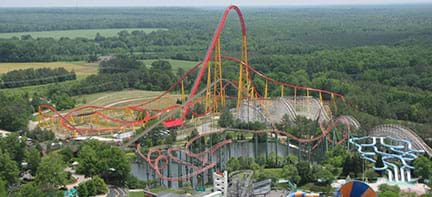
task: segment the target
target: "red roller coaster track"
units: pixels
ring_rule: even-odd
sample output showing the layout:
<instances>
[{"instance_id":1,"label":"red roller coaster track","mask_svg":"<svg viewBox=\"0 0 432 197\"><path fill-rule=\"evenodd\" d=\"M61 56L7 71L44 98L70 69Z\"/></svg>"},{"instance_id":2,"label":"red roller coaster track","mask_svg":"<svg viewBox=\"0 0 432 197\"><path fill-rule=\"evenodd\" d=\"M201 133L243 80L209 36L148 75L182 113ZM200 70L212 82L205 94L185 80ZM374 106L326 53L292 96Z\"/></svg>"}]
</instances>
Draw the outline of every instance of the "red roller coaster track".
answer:
<instances>
[{"instance_id":1,"label":"red roller coaster track","mask_svg":"<svg viewBox=\"0 0 432 197\"><path fill-rule=\"evenodd\" d=\"M220 82L221 86L220 93L228 84L237 86L238 90L237 98L239 101L243 97L242 90L243 86L247 86L247 98L252 98L258 95L251 79L252 73L268 82L275 84L282 87L291 88L295 90L304 90L318 93L319 95L326 94L332 97L338 97L344 100L344 96L335 92L291 84L284 82L278 81L258 71L249 65L247 55L247 36L246 25L242 14L239 8L234 5L227 7L217 27L202 63L197 64L187 72L175 83L160 95L133 106L119 107L85 106L76 108L68 112L63 114L59 112L53 107L49 105L41 105L39 108L40 119L43 121L47 119L53 120L57 119L60 126L69 131L81 134L88 132L95 132L118 131L127 128L132 128L137 127L151 120L162 118L159 122L166 120L160 116L169 114L175 110L183 109L181 114L181 121L185 120L191 106L197 102L197 97L204 92L198 93L201 82L206 72L210 72L210 62L213 57L221 63L221 58L240 64L240 74L239 81L235 82L227 82L222 88L222 75L220 70L220 78L212 83ZM216 166L216 163L208 161L207 155L212 154L218 149L232 142L231 140L224 140L200 153L194 153L188 150L190 146L194 141L212 133L207 133L204 135L198 135L186 143L184 151L188 157L194 158L202 163L201 167L180 159L171 154L175 151L180 151L180 148L170 148L166 150L156 149L150 149L146 155L140 152L140 144L137 144L136 149L137 154L144 160L145 160L161 179L169 181L178 181L188 179ZM228 16L233 9L236 12L240 20L242 35L242 58L237 58L220 54L220 36ZM272 133L285 136L300 143L320 142L324 140L333 141L329 136L332 130L338 124L346 125L347 129L342 138L335 143L342 143L348 138L350 128L349 121L342 117L332 120L326 125L322 122L320 123L321 135L305 138L298 137L282 131L272 130L252 131L256 133ZM201 65L187 100L183 105L174 105L158 110L151 110L145 107L150 104L158 101L181 85L183 89L183 81L198 69ZM165 167L169 160L171 160L185 166L194 169L194 172L180 177L165 177L161 171ZM73 123L74 118L86 117L95 116L105 121L109 121L112 125L103 127L86 126L79 126ZM109 115L107 111L116 111L145 114L144 118L137 120L135 118L128 120ZM135 137L130 143L145 135L146 131L153 128L149 126L145 131ZM206 110L206 114L211 112L214 109L210 107ZM215 133L220 133L226 130L220 129ZM53 113L49 115L45 111L50 111ZM242 78L243 71L247 76ZM208 74L208 79L210 79L211 74ZM213 95L220 97L225 95ZM210 87L208 80L207 88ZM246 84L242 84L245 79ZM267 96L267 88L265 93Z\"/></svg>"},{"instance_id":2,"label":"red roller coaster track","mask_svg":"<svg viewBox=\"0 0 432 197\"><path fill-rule=\"evenodd\" d=\"M272 133L278 135L285 136L301 143L319 142L313 146L312 149L316 149L319 143L323 140L330 140L329 136L332 130L339 124L346 125L347 130L344 134L343 138L334 143L339 144L344 143L348 139L350 130L350 122L344 117L338 117L335 121L331 121L327 128L322 124L320 125L322 134L306 139L295 136L284 131L274 130L260 130L256 131L237 129L220 129L201 135L197 135L187 142L183 151L190 158L194 158L202 164L198 166L197 165L180 159L171 153L175 151L181 151L181 149L177 147L167 149L165 155L163 150L157 148L149 150L146 155L141 152L141 147L139 143L136 146L136 152L139 156L142 159L148 163L149 167L153 169L160 179L167 181L184 181L215 167L218 163L216 162L209 161L207 156L212 154L225 145L232 143L232 140L226 139L201 152L197 153L190 151L190 148L193 143L199 139L212 134L221 134L228 130L229 131L244 132L251 132L257 134L261 134ZM169 160L173 161L194 170L193 172L177 177L168 177L163 174L162 170L167 167ZM156 155L152 153L157 153Z\"/></svg>"},{"instance_id":3,"label":"red roller coaster track","mask_svg":"<svg viewBox=\"0 0 432 197\"><path fill-rule=\"evenodd\" d=\"M212 57L213 52L218 41L220 37L220 35L223 30L228 16L231 10L235 10L239 18L241 27L243 44L242 49L243 53L241 55L246 56L246 60L244 63L248 64L247 59L247 31L246 26L243 15L241 11L238 7L234 5L229 5L226 9L216 29L216 30L206 54L202 63L202 66L197 77L190 93L189 98L193 98L195 95L199 87L207 67ZM185 116L189 110L189 105L186 105L184 110L183 113L183 117L186 117Z\"/></svg>"}]
</instances>

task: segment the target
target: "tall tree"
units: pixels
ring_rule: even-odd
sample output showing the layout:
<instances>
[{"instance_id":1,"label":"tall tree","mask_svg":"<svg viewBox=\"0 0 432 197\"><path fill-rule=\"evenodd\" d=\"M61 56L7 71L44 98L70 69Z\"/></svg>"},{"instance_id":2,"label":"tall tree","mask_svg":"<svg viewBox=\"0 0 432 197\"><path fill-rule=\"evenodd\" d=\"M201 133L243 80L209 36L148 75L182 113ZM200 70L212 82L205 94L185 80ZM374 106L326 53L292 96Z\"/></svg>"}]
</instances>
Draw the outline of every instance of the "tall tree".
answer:
<instances>
[{"instance_id":1,"label":"tall tree","mask_svg":"<svg viewBox=\"0 0 432 197\"><path fill-rule=\"evenodd\" d=\"M36 150L38 149L31 147L33 148L27 148L25 152L25 162L26 160L28 164L28 168L31 172L31 174L36 175L37 169L41 160L41 156L39 150Z\"/></svg>"},{"instance_id":2,"label":"tall tree","mask_svg":"<svg viewBox=\"0 0 432 197\"><path fill-rule=\"evenodd\" d=\"M78 157L79 165L76 172L81 173L87 176L93 176L97 174L98 174L98 162L100 161L97 155L95 150L91 147L86 145L84 145L79 152Z\"/></svg>"},{"instance_id":3,"label":"tall tree","mask_svg":"<svg viewBox=\"0 0 432 197\"><path fill-rule=\"evenodd\" d=\"M43 158L37 170L36 181L40 188L45 192L51 193L55 193L58 189L59 187L64 185L65 184L67 180L66 178L65 165L60 156L55 153L53 153L49 155L44 157Z\"/></svg>"},{"instance_id":4,"label":"tall tree","mask_svg":"<svg viewBox=\"0 0 432 197\"><path fill-rule=\"evenodd\" d=\"M234 118L231 112L227 109L225 109L222 114L221 114L219 119L218 122L219 126L226 128L232 127L234 123Z\"/></svg>"},{"instance_id":5,"label":"tall tree","mask_svg":"<svg viewBox=\"0 0 432 197\"><path fill-rule=\"evenodd\" d=\"M8 153L4 153L1 149L0 151L0 179L7 181L7 184L10 185L15 183L18 181L19 171L18 167L16 162L10 158Z\"/></svg>"}]
</instances>

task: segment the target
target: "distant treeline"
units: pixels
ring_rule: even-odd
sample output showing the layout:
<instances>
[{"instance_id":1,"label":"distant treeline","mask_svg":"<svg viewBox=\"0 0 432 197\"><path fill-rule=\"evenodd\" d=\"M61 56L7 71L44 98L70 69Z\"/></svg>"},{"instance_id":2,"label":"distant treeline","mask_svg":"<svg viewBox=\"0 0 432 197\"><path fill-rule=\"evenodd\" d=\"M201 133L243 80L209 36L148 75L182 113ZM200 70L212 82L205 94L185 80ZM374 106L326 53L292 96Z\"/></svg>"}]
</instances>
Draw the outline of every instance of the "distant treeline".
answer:
<instances>
[{"instance_id":1,"label":"distant treeline","mask_svg":"<svg viewBox=\"0 0 432 197\"><path fill-rule=\"evenodd\" d=\"M99 69L99 73L95 75L91 75L84 79L70 86L57 86L58 89L67 93L72 96L86 94L108 91L117 91L130 88L145 90L161 91L166 90L185 72L182 68L176 71L172 70L171 65L168 61L160 60L153 62L150 68L148 68L140 61L138 61L132 57L126 56L116 56L100 63ZM184 82L186 86L191 86L194 76Z\"/></svg>"},{"instance_id":2,"label":"distant treeline","mask_svg":"<svg viewBox=\"0 0 432 197\"><path fill-rule=\"evenodd\" d=\"M34 85L38 85L65 81L70 80L76 80L76 75L74 71L68 71L62 67L58 68L42 68L36 69L32 68L26 69L21 69L8 72L0 76L0 88L13 88Z\"/></svg>"},{"instance_id":3,"label":"distant treeline","mask_svg":"<svg viewBox=\"0 0 432 197\"><path fill-rule=\"evenodd\" d=\"M179 36L177 31L158 31L150 33L146 33L142 31L136 31L130 32L126 31L122 31L115 37L105 37L97 34L94 39L78 38L62 38L58 40L51 38L33 38L29 35L21 36L21 38L11 39L0 39L0 62L40 62L63 61L93 60L94 56L100 56L114 54L132 54L141 59L168 58L172 58L184 60L197 60L199 57L197 53L201 48L207 44L208 39L186 39Z\"/></svg>"},{"instance_id":4,"label":"distant treeline","mask_svg":"<svg viewBox=\"0 0 432 197\"><path fill-rule=\"evenodd\" d=\"M119 28L165 28L169 30L146 33L142 31L127 32L123 31L113 37L105 37L101 35L95 35L94 39L77 38L73 39L67 38L56 39L50 38L32 38L28 35L7 39L0 39L0 62L12 62L85 60L91 55L104 55L124 53L132 54L139 58L170 58L190 60L197 60L202 58L213 34L215 28L223 9L157 8L148 9L144 8L140 9L125 8L119 9L57 9L0 9L0 32L15 32L84 29ZM245 14L248 30L248 40L251 57L256 55L289 54L304 54L327 49L347 48L367 45L410 46L431 46L432 42L431 28L432 24L432 6L400 6L384 7L378 10L373 8L308 8L298 9L242 8ZM221 38L223 52L227 54L238 55L241 47L241 35L238 22L234 16L227 23ZM16 18L21 18L20 22L16 23ZM419 50L430 50L427 48L419 48Z\"/></svg>"}]
</instances>

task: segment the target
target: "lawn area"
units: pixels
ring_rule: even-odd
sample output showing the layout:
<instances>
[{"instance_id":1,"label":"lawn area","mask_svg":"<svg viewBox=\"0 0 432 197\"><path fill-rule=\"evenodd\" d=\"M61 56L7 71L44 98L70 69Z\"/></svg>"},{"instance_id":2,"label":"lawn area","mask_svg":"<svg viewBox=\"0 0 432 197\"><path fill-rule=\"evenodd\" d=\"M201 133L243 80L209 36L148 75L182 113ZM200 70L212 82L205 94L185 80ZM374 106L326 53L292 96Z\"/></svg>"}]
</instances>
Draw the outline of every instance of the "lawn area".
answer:
<instances>
[{"instance_id":1,"label":"lawn area","mask_svg":"<svg viewBox=\"0 0 432 197\"><path fill-rule=\"evenodd\" d=\"M128 193L128 197L143 197L144 196L144 192L142 191L138 191L140 192L130 192Z\"/></svg>"},{"instance_id":2,"label":"lawn area","mask_svg":"<svg viewBox=\"0 0 432 197\"><path fill-rule=\"evenodd\" d=\"M50 37L57 39L62 38L60 37L76 38L80 37L83 38L94 39L97 33L99 33L103 36L108 37L116 36L119 32L125 30L130 32L135 31L143 31L147 33L148 33L159 30L165 30L167 29L157 28L126 28L122 29L92 29L70 30L49 31L31 32L22 32L4 33L0 33L0 38L8 38L15 37L13 36L19 37L23 35L31 35L33 38Z\"/></svg>"},{"instance_id":3,"label":"lawn area","mask_svg":"<svg viewBox=\"0 0 432 197\"><path fill-rule=\"evenodd\" d=\"M180 68L180 67L186 70L188 70L194 66L199 62L197 61L189 61L183 60L167 59L163 59L161 60L165 60L169 61L172 66L172 70L175 71L178 69L176 68ZM145 65L150 66L152 62L153 62L159 59L147 59L145 60L141 60Z\"/></svg>"},{"instance_id":4,"label":"lawn area","mask_svg":"<svg viewBox=\"0 0 432 197\"><path fill-rule=\"evenodd\" d=\"M121 106L132 105L142 103L145 99L154 97L159 95L163 92L155 91L149 91L139 90L129 89L131 90L114 91L98 93L85 95L75 96L74 99L81 103L78 105L83 105L83 104L87 105L108 106L106 105L113 106ZM156 102L145 107L151 108L166 107L166 106L175 104L176 100L179 96L177 95L168 95ZM85 103L80 102L85 100Z\"/></svg>"},{"instance_id":5,"label":"lawn area","mask_svg":"<svg viewBox=\"0 0 432 197\"><path fill-rule=\"evenodd\" d=\"M33 69L42 68L55 68L62 67L69 71L74 70L78 76L87 76L92 74L96 74L98 70L98 64L96 63L89 63L82 61L78 61L76 62L41 62L19 63L0 63L0 74L15 70L22 69L35 68Z\"/></svg>"},{"instance_id":6,"label":"lawn area","mask_svg":"<svg viewBox=\"0 0 432 197\"><path fill-rule=\"evenodd\" d=\"M270 177L281 178L282 178L282 168L265 168L264 171L266 175L267 173Z\"/></svg>"}]
</instances>

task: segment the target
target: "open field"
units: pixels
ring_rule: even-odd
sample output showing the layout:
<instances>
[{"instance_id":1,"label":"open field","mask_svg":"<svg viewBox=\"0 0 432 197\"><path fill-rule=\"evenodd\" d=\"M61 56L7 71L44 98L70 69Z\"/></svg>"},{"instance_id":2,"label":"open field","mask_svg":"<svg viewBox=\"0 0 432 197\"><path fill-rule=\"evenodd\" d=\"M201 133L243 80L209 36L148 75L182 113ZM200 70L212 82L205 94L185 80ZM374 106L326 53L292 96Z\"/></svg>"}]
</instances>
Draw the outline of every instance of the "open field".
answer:
<instances>
[{"instance_id":1,"label":"open field","mask_svg":"<svg viewBox=\"0 0 432 197\"><path fill-rule=\"evenodd\" d=\"M116 36L119 32L125 30L130 32L135 31L143 31L147 33L148 33L159 30L165 30L167 29L151 28L127 28L123 29L92 29L70 30L50 31L28 32L22 32L4 33L0 33L0 38L6 38L19 37L23 35L30 35L34 38L44 38L51 37L55 39L58 39L62 37L75 38L79 38L77 37L83 38L94 39L97 33L98 33L103 36L108 37Z\"/></svg>"},{"instance_id":2,"label":"open field","mask_svg":"<svg viewBox=\"0 0 432 197\"><path fill-rule=\"evenodd\" d=\"M122 90L124 91L119 91L98 93L85 95L76 96L74 97L79 103L79 105L87 105L108 106L123 106L140 104L147 99L160 95L163 92L155 91L133 90ZM181 97L178 95L168 95L160 100L145 107L155 109L175 104L177 98ZM85 101L85 103L82 102Z\"/></svg>"},{"instance_id":3,"label":"open field","mask_svg":"<svg viewBox=\"0 0 432 197\"><path fill-rule=\"evenodd\" d=\"M167 59L163 59L161 60L165 60L169 61L172 66L172 70L176 71L178 67L179 69L180 67L186 70L188 70L194 66L199 62L195 61L189 61L183 60ZM145 65L150 66L152 62L159 60L157 59L147 59L145 60L141 60Z\"/></svg>"},{"instance_id":4,"label":"open field","mask_svg":"<svg viewBox=\"0 0 432 197\"><path fill-rule=\"evenodd\" d=\"M35 68L33 69L42 68L55 68L62 67L69 71L74 70L78 77L79 76L85 76L97 73L98 65L97 63L88 63L83 61L80 61L76 62L41 62L19 63L0 63L0 74L15 70L22 69Z\"/></svg>"}]
</instances>

